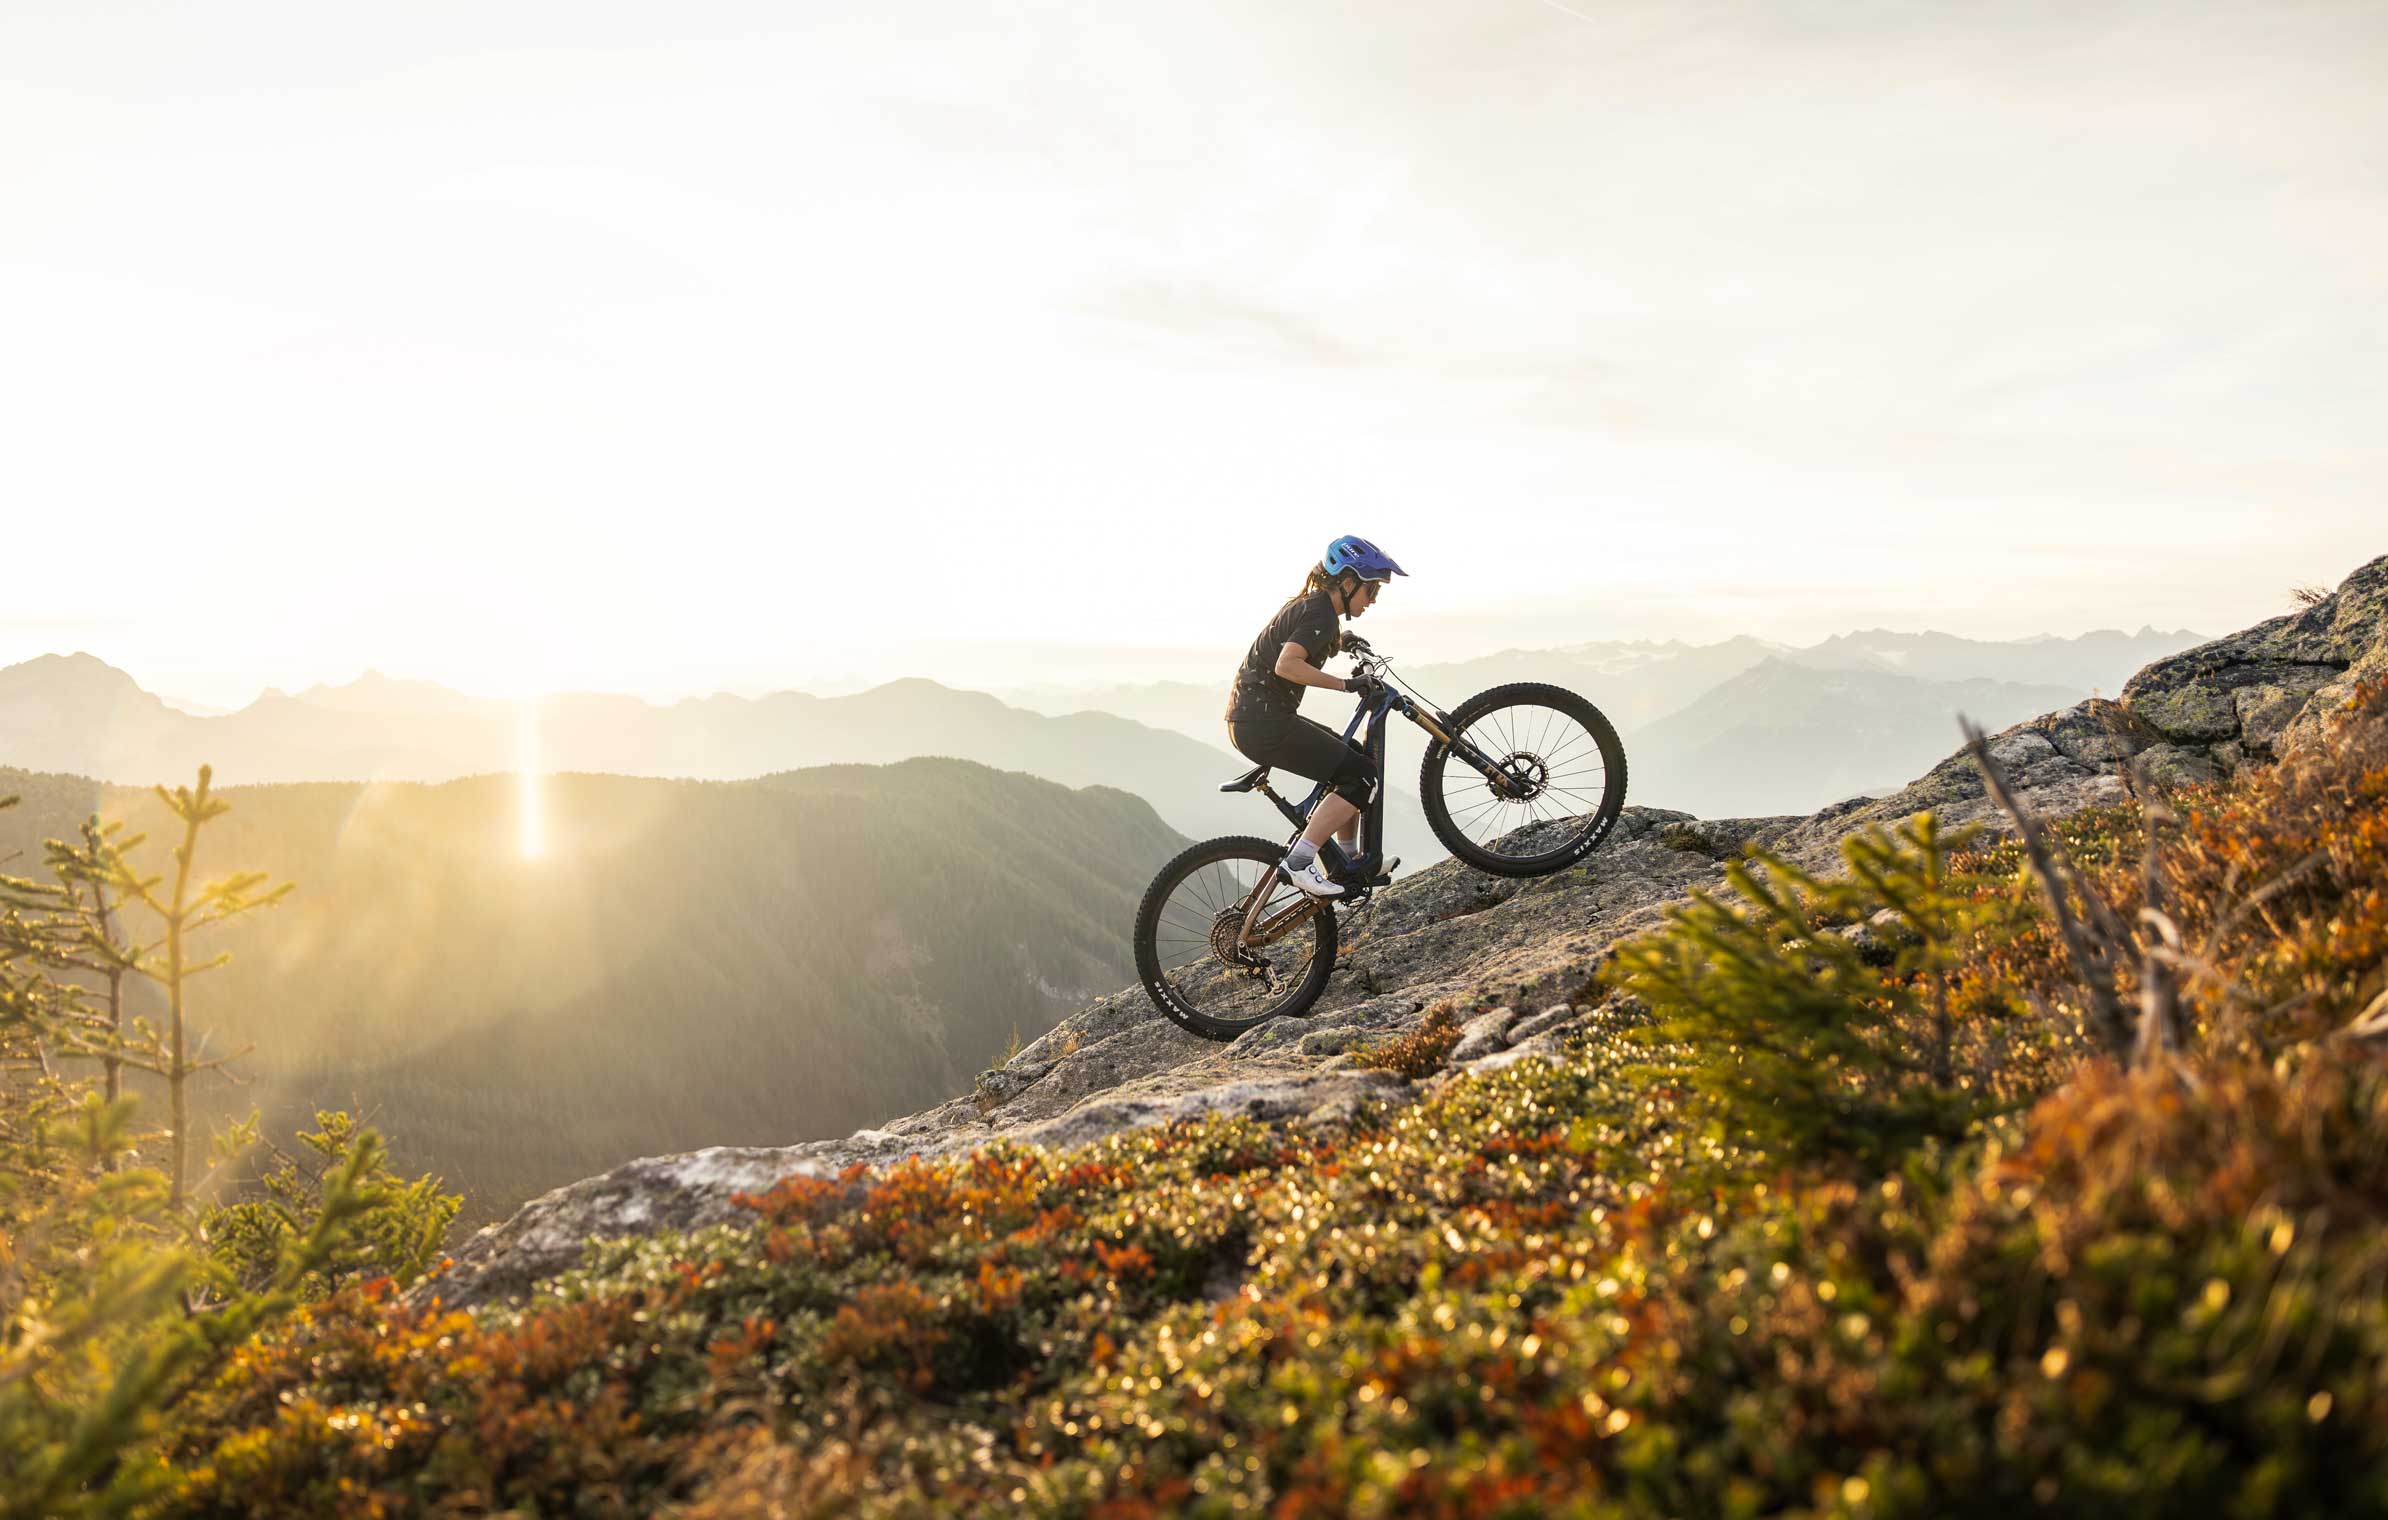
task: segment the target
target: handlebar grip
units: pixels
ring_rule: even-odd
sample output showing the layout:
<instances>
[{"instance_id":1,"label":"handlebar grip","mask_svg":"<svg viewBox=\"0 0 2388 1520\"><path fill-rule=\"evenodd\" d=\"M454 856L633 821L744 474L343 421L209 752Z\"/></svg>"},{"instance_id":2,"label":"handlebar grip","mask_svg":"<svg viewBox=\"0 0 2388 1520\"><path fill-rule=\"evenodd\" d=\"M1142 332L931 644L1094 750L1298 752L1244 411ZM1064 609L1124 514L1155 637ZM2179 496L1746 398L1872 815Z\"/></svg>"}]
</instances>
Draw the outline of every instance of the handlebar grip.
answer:
<instances>
[{"instance_id":1,"label":"handlebar grip","mask_svg":"<svg viewBox=\"0 0 2388 1520\"><path fill-rule=\"evenodd\" d=\"M1347 632L1341 636L1341 647L1343 652L1364 655L1374 653L1367 641L1355 634Z\"/></svg>"}]
</instances>

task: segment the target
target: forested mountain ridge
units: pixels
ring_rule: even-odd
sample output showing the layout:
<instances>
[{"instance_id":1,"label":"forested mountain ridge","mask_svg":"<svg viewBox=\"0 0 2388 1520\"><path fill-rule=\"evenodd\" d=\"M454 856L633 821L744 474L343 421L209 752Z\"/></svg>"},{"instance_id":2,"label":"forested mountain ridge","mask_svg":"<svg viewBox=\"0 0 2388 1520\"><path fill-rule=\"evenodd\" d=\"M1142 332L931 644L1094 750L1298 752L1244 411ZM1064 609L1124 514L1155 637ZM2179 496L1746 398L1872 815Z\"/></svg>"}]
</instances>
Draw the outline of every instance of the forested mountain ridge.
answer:
<instances>
[{"instance_id":1,"label":"forested mountain ridge","mask_svg":"<svg viewBox=\"0 0 2388 1520\"><path fill-rule=\"evenodd\" d=\"M226 788L198 867L259 869L298 888L280 908L225 927L218 942L234 959L201 981L195 1017L216 1056L256 1045L233 1069L253 1086L195 1085L202 1112L218 1119L262 1104L268 1132L286 1132L320 1105L370 1113L397 1138L402 1161L466 1193L469 1224L501 1216L530 1195L659 1146L827 1137L948 1094L1015 1041L1031 1041L1087 998L1133 975L1125 932L1146 879L1183 842L1141 800L1109 787L1079 790L958 760L916 759L891 766L824 766L734 783L569 774L539 777L534 798L513 776L424 783L310 783ZM32 875L42 837L67 837L94 810L164 840L161 804L146 791L0 769L0 792L24 798L0 817L0 872Z\"/></svg>"}]
</instances>

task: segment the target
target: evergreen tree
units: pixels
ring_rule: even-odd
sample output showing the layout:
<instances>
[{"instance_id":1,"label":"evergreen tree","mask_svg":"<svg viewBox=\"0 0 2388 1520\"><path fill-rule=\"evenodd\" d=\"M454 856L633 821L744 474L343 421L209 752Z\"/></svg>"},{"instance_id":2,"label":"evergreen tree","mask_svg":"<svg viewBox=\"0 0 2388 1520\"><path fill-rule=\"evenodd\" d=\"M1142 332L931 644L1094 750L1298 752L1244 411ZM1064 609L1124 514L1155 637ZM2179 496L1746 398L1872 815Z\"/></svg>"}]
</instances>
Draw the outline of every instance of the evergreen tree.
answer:
<instances>
[{"instance_id":1,"label":"evergreen tree","mask_svg":"<svg viewBox=\"0 0 2388 1520\"><path fill-rule=\"evenodd\" d=\"M89 819L79 847L47 841L53 883L0 879L0 901L9 911L0 924L0 957L19 959L52 974L88 973L103 979L109 1003L104 1013L93 1008L91 991L72 981L49 978L45 995L25 1000L20 1016L37 1022L36 1043L45 1038L63 1054L101 1060L107 1067L111 1098L122 1065L149 1071L166 1081L171 1115L170 1204L179 1210L187 1197L190 1136L188 1085L193 1077L248 1052L197 1062L190 1057L189 993L193 979L226 963L230 953L194 960L193 939L211 928L281 901L292 890L289 882L268 889L262 872L246 871L204 884L194 875L200 834L207 823L229 811L229 804L211 794L212 769L202 765L196 788L154 789L183 828L172 854L172 878L143 874L129 856L146 836L118 842L115 829ZM123 980L129 975L148 979L163 995L168 1021L164 1030L137 1016L129 1037L121 1027ZM128 939L117 909L135 902L156 918L156 938L145 942Z\"/></svg>"},{"instance_id":2,"label":"evergreen tree","mask_svg":"<svg viewBox=\"0 0 2388 1520\"><path fill-rule=\"evenodd\" d=\"M279 899L288 887L260 893L261 875L247 872L194 889L191 870L201 827L225 810L202 768L198 790L160 791L186 825L169 894L130 865L116 825L88 819L77 845L47 841L51 883L0 877L0 1067L14 1076L0 1091L0 1467L0 1519L130 1515L175 1478L153 1447L162 1419L238 1346L361 1271L417 1277L431 1265L462 1199L440 1194L430 1177L405 1186L389 1175L382 1137L339 1113L317 1113L320 1132L300 1136L324 1161L310 1178L289 1166L269 1178L267 1202L193 1213L183 1184L187 1126L182 1083L212 1065L187 1059L185 989L189 978L222 961L190 962L185 937ZM133 1129L138 1099L115 1091L120 1061L166 1076L175 1099L171 1174L131 1163L150 1136ZM164 992L173 1023L164 1035L139 1018L132 1039L120 1029L123 978L146 976ZM126 942L117 910L129 900L153 910L163 929L154 944ZM57 1074L51 1048L108 1063L107 1090ZM214 1139L219 1163L230 1165L258 1140L254 1117Z\"/></svg>"},{"instance_id":3,"label":"evergreen tree","mask_svg":"<svg viewBox=\"0 0 2388 1520\"><path fill-rule=\"evenodd\" d=\"M263 1197L206 1209L202 1222L203 1234L217 1260L229 1267L242 1288L258 1292L271 1282L286 1251L307 1235L327 1204L329 1179L348 1167L353 1152L373 1135L346 1112L316 1110L317 1130L296 1135L313 1159L308 1164L258 1134L255 1113L220 1140L234 1154L258 1142L274 1152L275 1164L261 1179ZM310 1274L304 1285L308 1298L325 1296L352 1280L387 1275L403 1287L439 1265L447 1231L463 1203L461 1195L443 1193L429 1174L406 1184L377 1162L368 1165L367 1174L383 1193L382 1202L336 1249L321 1270Z\"/></svg>"},{"instance_id":4,"label":"evergreen tree","mask_svg":"<svg viewBox=\"0 0 2388 1520\"><path fill-rule=\"evenodd\" d=\"M1671 931L1624 944L1609 980L1647 1002L1654 1020L1642 1035L1655 1054L1653 1071L1696 1092L1725 1138L1788 1158L1836 1158L1879 1166L1928 1136L1952 1137L1996 1102L1997 1014L2005 1010L1995 997L1968 999L1974 1018L1962 1055L1952 976L1979 939L2020 924L2024 910L2011 894L1952 879L1951 855L1972 833L1946 831L1927 812L1889 832L1869 829L1842 842L1847 874L1823 880L1778 855L1755 849L1726 868L1737 902L1695 890L1688 905L1668 909Z\"/></svg>"}]
</instances>

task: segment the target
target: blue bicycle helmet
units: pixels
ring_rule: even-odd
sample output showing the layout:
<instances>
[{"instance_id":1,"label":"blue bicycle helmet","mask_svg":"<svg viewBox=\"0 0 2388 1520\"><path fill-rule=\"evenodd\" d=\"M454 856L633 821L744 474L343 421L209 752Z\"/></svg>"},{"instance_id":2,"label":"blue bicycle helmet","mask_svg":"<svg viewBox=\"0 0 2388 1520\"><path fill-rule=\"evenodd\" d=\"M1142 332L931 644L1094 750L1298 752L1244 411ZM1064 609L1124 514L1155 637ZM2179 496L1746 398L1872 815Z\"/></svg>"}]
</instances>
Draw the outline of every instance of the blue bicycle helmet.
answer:
<instances>
[{"instance_id":1,"label":"blue bicycle helmet","mask_svg":"<svg viewBox=\"0 0 2388 1520\"><path fill-rule=\"evenodd\" d=\"M1396 575L1407 575L1398 564L1370 542L1354 535L1343 535L1329 544L1321 561L1321 568L1331 577L1349 569L1366 582L1385 581Z\"/></svg>"}]
</instances>

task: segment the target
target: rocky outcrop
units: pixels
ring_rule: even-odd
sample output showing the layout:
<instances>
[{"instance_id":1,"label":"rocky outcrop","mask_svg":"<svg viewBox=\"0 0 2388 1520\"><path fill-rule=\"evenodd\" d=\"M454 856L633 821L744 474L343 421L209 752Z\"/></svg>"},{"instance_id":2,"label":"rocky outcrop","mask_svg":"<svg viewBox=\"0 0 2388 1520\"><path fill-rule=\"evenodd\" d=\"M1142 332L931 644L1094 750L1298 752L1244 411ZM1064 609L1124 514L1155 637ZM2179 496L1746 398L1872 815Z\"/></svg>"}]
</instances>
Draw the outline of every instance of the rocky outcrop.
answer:
<instances>
[{"instance_id":1,"label":"rocky outcrop","mask_svg":"<svg viewBox=\"0 0 2388 1520\"><path fill-rule=\"evenodd\" d=\"M2122 763L2132 761L2153 781L2165 785L2215 781L2275 758L2314 735L2361 681L2388 678L2388 556L2359 567L2333 594L2307 608L2152 663L2127 682L2119 702L2096 698L1990 735L1989 746L2026 802L2042 812L2062 812L2123 798ZM1844 835L1867 824L1890 823L1927 808L1947 822L1998 821L1971 758L1961 750L1897 793L1877 799L1858 798L1823 809L1791 833L1791 853L1814 864L1829 856Z\"/></svg>"},{"instance_id":2,"label":"rocky outcrop","mask_svg":"<svg viewBox=\"0 0 2388 1520\"><path fill-rule=\"evenodd\" d=\"M2191 775L2231 773L2243 765L2267 761L2318 732L2326 713L2343 704L2359 682L2388 677L2388 556L2357 569L2334 593L2305 609L2150 664L2125 685L2121 702L2150 737L2148 753Z\"/></svg>"},{"instance_id":3,"label":"rocky outcrop","mask_svg":"<svg viewBox=\"0 0 2388 1520\"><path fill-rule=\"evenodd\" d=\"M1415 1095L1418 1085L1355 1064L1355 1049L1406 1032L1440 999L1494 1006L1468 1021L1437 1080L1553 1052L1575 1030L1631 1022L1636 1010L1616 998L1583 1007L1591 971L1611 944L1660 923L1665 908L1695 888L1719 886L1727 862L1753 841L1826 868L1849 833L1929 809L1948 821L1997 820L1971 759L1959 752L1891 797L1851 800L1806 817L1703 820L1664 810L1629 807L1608 841L1585 862L1555 876L1522 881L1490 877L1448 860L1387 889L1346 923L1344 951L1329 989L1308 1017L1276 1021L1225 1045L1203 1041L1163 1019L1133 986L1088 1005L980 1080L976 1091L852 1137L774 1149L718 1149L639 1161L540 1197L462 1246L450 1271L414 1291L465 1304L514 1295L576 1262L585 1239L741 1218L730 1196L795 1172L826 1177L849 1165L944 1153L1000 1138L1065 1147L1128 1128L1213 1112L1331 1124ZM2160 780L2207 780L2272 757L2314 730L2357 680L2388 675L2388 557L2364 566L2322 604L2147 666L2117 701L2095 700L2000 731L1989 743L2026 805L2051 814L2122 797L2121 763L2134 758Z\"/></svg>"}]
</instances>

